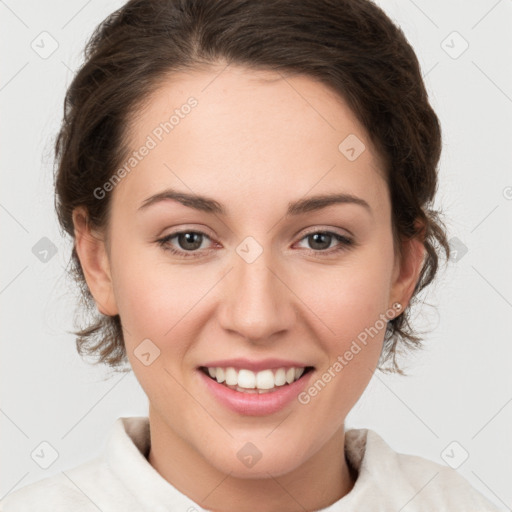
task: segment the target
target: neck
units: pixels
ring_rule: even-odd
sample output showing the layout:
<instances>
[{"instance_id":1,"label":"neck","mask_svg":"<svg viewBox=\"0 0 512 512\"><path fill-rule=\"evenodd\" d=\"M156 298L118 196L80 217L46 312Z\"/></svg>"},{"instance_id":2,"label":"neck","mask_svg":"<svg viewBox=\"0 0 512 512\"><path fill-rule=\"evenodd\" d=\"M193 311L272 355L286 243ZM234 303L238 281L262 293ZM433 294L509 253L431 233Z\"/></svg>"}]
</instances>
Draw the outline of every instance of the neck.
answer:
<instances>
[{"instance_id":1,"label":"neck","mask_svg":"<svg viewBox=\"0 0 512 512\"><path fill-rule=\"evenodd\" d=\"M268 473L268 478L238 478L218 470L185 440L180 437L165 424L157 414L152 415L150 410L150 423L151 447L148 458L149 462L164 479L203 508L218 512L253 512L255 502L259 512L302 512L306 510L318 510L326 507L337 501L350 492L357 477L347 464L344 454L344 444L345 436L343 426L311 457L302 465L287 473L276 477Z\"/></svg>"}]
</instances>

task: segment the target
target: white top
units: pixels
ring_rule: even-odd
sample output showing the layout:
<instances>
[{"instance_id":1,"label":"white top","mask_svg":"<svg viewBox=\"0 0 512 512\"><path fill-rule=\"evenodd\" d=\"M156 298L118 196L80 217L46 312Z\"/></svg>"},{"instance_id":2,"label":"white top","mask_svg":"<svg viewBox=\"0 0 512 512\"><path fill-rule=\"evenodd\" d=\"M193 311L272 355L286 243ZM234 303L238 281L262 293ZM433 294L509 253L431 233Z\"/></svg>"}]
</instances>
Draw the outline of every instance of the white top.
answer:
<instances>
[{"instance_id":1,"label":"white top","mask_svg":"<svg viewBox=\"0 0 512 512\"><path fill-rule=\"evenodd\" d=\"M104 451L100 456L78 466L30 484L11 493L0 502L0 511L7 512L111 512L115 511L130 512L185 512L189 510L206 511L164 479L147 461L150 445L149 417L120 417L114 423ZM345 432L345 448L347 460L357 471L358 477L352 490L339 500L326 508L321 512L398 512L430 511L441 512L495 512L499 510L453 469L418 456L397 453L374 431L367 429L350 429Z\"/></svg>"}]
</instances>

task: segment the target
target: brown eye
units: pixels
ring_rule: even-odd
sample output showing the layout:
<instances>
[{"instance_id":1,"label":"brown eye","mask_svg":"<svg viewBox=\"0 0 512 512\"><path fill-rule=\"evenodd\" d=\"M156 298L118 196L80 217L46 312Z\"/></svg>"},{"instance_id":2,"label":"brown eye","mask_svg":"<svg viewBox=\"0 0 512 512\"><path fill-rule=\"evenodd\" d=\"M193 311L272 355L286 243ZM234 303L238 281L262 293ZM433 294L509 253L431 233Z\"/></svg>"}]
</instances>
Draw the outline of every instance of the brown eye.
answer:
<instances>
[{"instance_id":1,"label":"brown eye","mask_svg":"<svg viewBox=\"0 0 512 512\"><path fill-rule=\"evenodd\" d=\"M313 252L330 254L347 249L354 245L354 240L334 232L324 231L318 231L307 234L301 240L307 240L309 247ZM332 241L337 241L338 245L333 248L331 248Z\"/></svg>"},{"instance_id":2,"label":"brown eye","mask_svg":"<svg viewBox=\"0 0 512 512\"><path fill-rule=\"evenodd\" d=\"M204 233L195 231L181 231L166 236L158 240L157 243L166 251L176 254L185 258L190 257L195 257L199 255L201 251L199 250L205 238L210 239L210 237ZM174 239L177 239L177 246L170 243Z\"/></svg>"},{"instance_id":3,"label":"brown eye","mask_svg":"<svg viewBox=\"0 0 512 512\"><path fill-rule=\"evenodd\" d=\"M177 239L179 246L185 250L191 251L199 249L201 245L203 235L201 233L193 232L183 232L175 235Z\"/></svg>"}]
</instances>

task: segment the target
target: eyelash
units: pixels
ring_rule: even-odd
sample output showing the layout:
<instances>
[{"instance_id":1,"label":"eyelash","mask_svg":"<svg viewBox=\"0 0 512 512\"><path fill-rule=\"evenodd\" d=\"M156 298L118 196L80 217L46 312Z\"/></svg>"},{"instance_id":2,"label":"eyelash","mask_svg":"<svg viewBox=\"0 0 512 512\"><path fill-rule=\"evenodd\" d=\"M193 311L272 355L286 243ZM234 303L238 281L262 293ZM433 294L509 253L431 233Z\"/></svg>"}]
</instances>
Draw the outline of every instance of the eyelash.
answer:
<instances>
[{"instance_id":1,"label":"eyelash","mask_svg":"<svg viewBox=\"0 0 512 512\"><path fill-rule=\"evenodd\" d=\"M331 235L340 243L337 247L325 250L319 250L309 249L308 252L313 253L320 258L327 257L340 253L339 252L348 250L357 244L352 239L331 231L314 231L304 235L299 241L306 239L308 237L316 234ZM171 240L181 234L195 234L202 235L211 240L211 239L207 234L200 231L186 230L172 233L160 239L156 240L156 243L166 251L185 259L188 258L199 258L200 250L190 251L177 250L169 244L170 240Z\"/></svg>"}]
</instances>

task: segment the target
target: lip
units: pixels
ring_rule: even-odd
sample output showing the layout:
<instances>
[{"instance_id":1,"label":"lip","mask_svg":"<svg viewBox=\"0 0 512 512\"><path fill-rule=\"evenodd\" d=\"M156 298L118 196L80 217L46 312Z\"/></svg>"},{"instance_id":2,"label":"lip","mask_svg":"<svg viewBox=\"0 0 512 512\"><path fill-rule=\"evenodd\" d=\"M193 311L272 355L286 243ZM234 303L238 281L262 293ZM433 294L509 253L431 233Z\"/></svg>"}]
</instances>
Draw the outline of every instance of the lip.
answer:
<instances>
[{"instance_id":1,"label":"lip","mask_svg":"<svg viewBox=\"0 0 512 512\"><path fill-rule=\"evenodd\" d=\"M223 367L221 368L233 367L236 369L247 369L256 372L268 369L288 368L289 367L304 368L311 365L301 363L296 361L279 359L274 358L270 359L265 359L260 361L256 361L243 358L237 358L235 359L227 359L207 362L201 365L204 367Z\"/></svg>"},{"instance_id":2,"label":"lip","mask_svg":"<svg viewBox=\"0 0 512 512\"><path fill-rule=\"evenodd\" d=\"M243 415L250 416L260 416L273 414L283 409L293 401L304 389L308 384L312 376L315 372L314 367L299 379L291 384L283 385L275 391L261 394L255 393L246 393L233 390L218 382L210 377L200 369L196 370L206 393L212 396L219 403L230 410Z\"/></svg>"}]
</instances>

